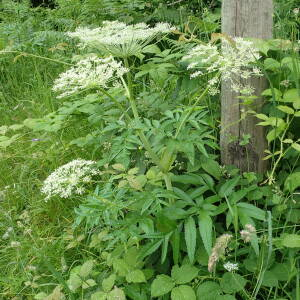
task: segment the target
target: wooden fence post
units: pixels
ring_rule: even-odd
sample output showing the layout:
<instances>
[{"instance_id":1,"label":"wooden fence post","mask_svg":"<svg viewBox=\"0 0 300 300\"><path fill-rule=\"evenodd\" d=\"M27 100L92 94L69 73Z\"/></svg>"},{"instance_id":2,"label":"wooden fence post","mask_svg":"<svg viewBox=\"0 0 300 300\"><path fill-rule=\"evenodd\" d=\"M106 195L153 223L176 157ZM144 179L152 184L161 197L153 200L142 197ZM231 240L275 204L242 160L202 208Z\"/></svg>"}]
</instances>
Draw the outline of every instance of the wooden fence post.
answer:
<instances>
[{"instance_id":1,"label":"wooden fence post","mask_svg":"<svg viewBox=\"0 0 300 300\"><path fill-rule=\"evenodd\" d=\"M261 173L266 171L267 165L266 161L263 161L264 151L267 147L265 132L264 127L256 125L258 120L254 117L249 115L246 119L239 122L241 115L241 110L246 108L239 104L241 100L237 98L238 94L232 91L229 82L222 81L221 104L221 134L220 138L221 148L221 160L224 165L232 164L240 168L242 172L252 171ZM272 19L273 9L273 5L272 0L223 0L222 5L222 32L227 34L232 37L259 38L265 39L272 38L272 31L273 23ZM255 95L260 96L261 92L266 88L266 82L265 78L251 78L246 82L251 84L255 89ZM242 147L239 143L245 134L250 134L251 136L249 144ZM262 106L262 99L259 97L253 104L252 109L259 112Z\"/></svg>"}]
</instances>

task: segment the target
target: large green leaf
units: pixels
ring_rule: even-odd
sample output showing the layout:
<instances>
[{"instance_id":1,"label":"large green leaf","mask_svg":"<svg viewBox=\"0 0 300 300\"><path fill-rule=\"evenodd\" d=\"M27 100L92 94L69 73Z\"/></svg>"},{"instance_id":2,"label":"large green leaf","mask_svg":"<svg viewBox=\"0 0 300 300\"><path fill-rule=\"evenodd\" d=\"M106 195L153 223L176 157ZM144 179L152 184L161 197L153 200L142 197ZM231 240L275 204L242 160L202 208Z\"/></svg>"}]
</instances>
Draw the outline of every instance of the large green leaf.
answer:
<instances>
[{"instance_id":1,"label":"large green leaf","mask_svg":"<svg viewBox=\"0 0 300 300\"><path fill-rule=\"evenodd\" d=\"M285 234L282 240L282 245L289 248L300 248L300 235L296 234Z\"/></svg>"},{"instance_id":2,"label":"large green leaf","mask_svg":"<svg viewBox=\"0 0 300 300\"><path fill-rule=\"evenodd\" d=\"M172 290L175 284L172 278L166 275L158 275L154 280L151 285L151 296L154 297L158 297L168 293Z\"/></svg>"},{"instance_id":3,"label":"large green leaf","mask_svg":"<svg viewBox=\"0 0 300 300\"><path fill-rule=\"evenodd\" d=\"M124 291L122 289L115 287L107 296L107 300L126 300L126 297Z\"/></svg>"},{"instance_id":4,"label":"large green leaf","mask_svg":"<svg viewBox=\"0 0 300 300\"><path fill-rule=\"evenodd\" d=\"M217 296L221 294L221 288L219 284L215 282L211 281L207 281L201 284L200 284L197 290L197 299L200 300L215 300Z\"/></svg>"},{"instance_id":5,"label":"large green leaf","mask_svg":"<svg viewBox=\"0 0 300 300\"><path fill-rule=\"evenodd\" d=\"M130 272L126 275L126 281L129 283L139 283L146 282L146 279L144 273L140 270L136 269L138 270L134 270Z\"/></svg>"},{"instance_id":6,"label":"large green leaf","mask_svg":"<svg viewBox=\"0 0 300 300\"><path fill-rule=\"evenodd\" d=\"M217 179L220 179L221 175L221 170L220 166L217 161L208 158L205 158L201 159L201 167L208 173L213 176Z\"/></svg>"},{"instance_id":7,"label":"large green leaf","mask_svg":"<svg viewBox=\"0 0 300 300\"><path fill-rule=\"evenodd\" d=\"M228 272L223 275L220 283L221 285L222 290L226 293L230 293L229 294L238 292L242 290L246 284L247 280L245 280L241 275L234 273Z\"/></svg>"},{"instance_id":8,"label":"large green leaf","mask_svg":"<svg viewBox=\"0 0 300 300\"><path fill-rule=\"evenodd\" d=\"M211 218L207 212L205 211L200 211L199 216L199 221L198 219L199 224L199 228L200 234L201 237L205 248L208 254L210 255L212 246L212 222Z\"/></svg>"},{"instance_id":9,"label":"large green leaf","mask_svg":"<svg viewBox=\"0 0 300 300\"><path fill-rule=\"evenodd\" d=\"M191 265L184 265L180 267L178 265L174 265L172 269L171 274L172 277L176 283L177 284L184 284L190 282L198 275L199 269Z\"/></svg>"},{"instance_id":10,"label":"large green leaf","mask_svg":"<svg viewBox=\"0 0 300 300\"><path fill-rule=\"evenodd\" d=\"M183 285L176 287L172 290L171 295L171 299L174 300L196 300L196 296L194 291L192 288L192 287L186 285Z\"/></svg>"},{"instance_id":11,"label":"large green leaf","mask_svg":"<svg viewBox=\"0 0 300 300\"><path fill-rule=\"evenodd\" d=\"M284 185L284 188L285 190L290 192L294 192L294 190L300 186L300 172L296 172L291 174L286 178Z\"/></svg>"},{"instance_id":12,"label":"large green leaf","mask_svg":"<svg viewBox=\"0 0 300 300\"><path fill-rule=\"evenodd\" d=\"M185 238L187 249L189 259L191 263L193 263L195 254L196 244L196 226L193 217L190 217L185 221L184 226L185 234Z\"/></svg>"},{"instance_id":13,"label":"large green leaf","mask_svg":"<svg viewBox=\"0 0 300 300\"><path fill-rule=\"evenodd\" d=\"M249 203L241 202L240 202L236 205L238 206L240 211L241 211L246 215L252 218L257 219L264 221L265 221L266 217L266 215L265 211Z\"/></svg>"},{"instance_id":14,"label":"large green leaf","mask_svg":"<svg viewBox=\"0 0 300 300\"><path fill-rule=\"evenodd\" d=\"M111 274L108 278L105 278L102 282L102 287L105 292L109 292L113 287L116 279L116 275L115 274Z\"/></svg>"},{"instance_id":15,"label":"large green leaf","mask_svg":"<svg viewBox=\"0 0 300 300\"><path fill-rule=\"evenodd\" d=\"M240 176L238 176L226 181L220 188L218 193L220 197L228 197L233 191L235 187L238 183L240 179Z\"/></svg>"}]
</instances>

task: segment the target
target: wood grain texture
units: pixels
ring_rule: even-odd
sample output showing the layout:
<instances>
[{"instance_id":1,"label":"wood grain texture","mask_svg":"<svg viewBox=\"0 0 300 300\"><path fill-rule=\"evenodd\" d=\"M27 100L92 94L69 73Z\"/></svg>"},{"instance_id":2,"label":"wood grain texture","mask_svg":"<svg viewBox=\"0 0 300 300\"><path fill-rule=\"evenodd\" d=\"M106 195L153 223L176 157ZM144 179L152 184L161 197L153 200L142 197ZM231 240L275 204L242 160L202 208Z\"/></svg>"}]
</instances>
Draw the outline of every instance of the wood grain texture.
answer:
<instances>
[{"instance_id":1,"label":"wood grain texture","mask_svg":"<svg viewBox=\"0 0 300 300\"><path fill-rule=\"evenodd\" d=\"M244 172L251 171L262 173L267 170L267 162L262 160L264 155L264 151L267 147L266 136L264 127L256 125L258 120L252 116L248 116L245 120L239 121L241 117L241 110L246 108L240 104L241 100L237 98L238 94L234 93L231 88L230 83L222 81L221 104L221 133L220 137L221 149L221 159L223 164L231 164L236 166ZM273 5L272 0L223 0L222 5L222 32L234 37L246 37L261 38L265 39L272 38L272 32L273 22L272 18L273 10ZM265 78L251 78L247 81L237 78L237 80L244 83L248 83L255 87L255 95L260 96L261 92L266 88L267 84ZM239 143L245 133L251 135L250 143L245 147L240 146ZM253 109L258 112L260 111L264 101L259 97L250 109Z\"/></svg>"}]
</instances>

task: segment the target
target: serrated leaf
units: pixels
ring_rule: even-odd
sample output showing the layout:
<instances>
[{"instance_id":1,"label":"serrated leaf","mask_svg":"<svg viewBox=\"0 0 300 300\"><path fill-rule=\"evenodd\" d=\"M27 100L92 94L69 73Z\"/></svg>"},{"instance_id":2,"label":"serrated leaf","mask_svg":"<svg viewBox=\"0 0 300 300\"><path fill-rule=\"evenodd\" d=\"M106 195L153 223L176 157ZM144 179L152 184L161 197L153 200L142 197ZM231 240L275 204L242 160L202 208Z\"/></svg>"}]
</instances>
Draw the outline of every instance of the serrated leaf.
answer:
<instances>
[{"instance_id":1,"label":"serrated leaf","mask_svg":"<svg viewBox=\"0 0 300 300\"><path fill-rule=\"evenodd\" d=\"M146 279L144 273L140 270L136 269L138 270L134 270L130 272L126 275L126 281L129 283L139 283L146 282Z\"/></svg>"},{"instance_id":2,"label":"serrated leaf","mask_svg":"<svg viewBox=\"0 0 300 300\"><path fill-rule=\"evenodd\" d=\"M262 286L271 287L277 287L278 285L278 280L276 276L270 271L266 271L264 274L262 282Z\"/></svg>"},{"instance_id":3,"label":"serrated leaf","mask_svg":"<svg viewBox=\"0 0 300 300\"><path fill-rule=\"evenodd\" d=\"M80 269L79 276L84 278L88 276L92 270L93 267L95 263L94 264L94 260L89 260L87 261L82 265Z\"/></svg>"},{"instance_id":4,"label":"serrated leaf","mask_svg":"<svg viewBox=\"0 0 300 300\"><path fill-rule=\"evenodd\" d=\"M82 288L85 289L95 286L96 284L95 280L91 279L89 279L85 280L82 284Z\"/></svg>"},{"instance_id":5,"label":"serrated leaf","mask_svg":"<svg viewBox=\"0 0 300 300\"><path fill-rule=\"evenodd\" d=\"M213 176L217 179L220 179L221 175L221 171L220 166L217 161L207 158L206 158L201 161L201 167L209 174Z\"/></svg>"},{"instance_id":6,"label":"serrated leaf","mask_svg":"<svg viewBox=\"0 0 300 300\"><path fill-rule=\"evenodd\" d=\"M166 275L158 275L153 281L151 285L151 296L154 297L158 297L168 293L172 290L175 284L171 277L170 277Z\"/></svg>"},{"instance_id":7,"label":"serrated leaf","mask_svg":"<svg viewBox=\"0 0 300 300\"><path fill-rule=\"evenodd\" d=\"M92 294L91 296L91 300L106 300L107 298L107 293L100 291L97 292Z\"/></svg>"},{"instance_id":8,"label":"serrated leaf","mask_svg":"<svg viewBox=\"0 0 300 300\"><path fill-rule=\"evenodd\" d=\"M235 187L238 183L241 177L239 176L238 176L226 181L220 188L218 193L220 197L228 197L233 191Z\"/></svg>"},{"instance_id":9,"label":"serrated leaf","mask_svg":"<svg viewBox=\"0 0 300 300\"><path fill-rule=\"evenodd\" d=\"M235 293L241 291L245 286L247 282L241 275L235 273L227 272L222 277L220 284L223 291L223 292L231 294L231 293Z\"/></svg>"},{"instance_id":10,"label":"serrated leaf","mask_svg":"<svg viewBox=\"0 0 300 300\"><path fill-rule=\"evenodd\" d=\"M108 292L107 299L108 300L126 300L126 297L124 291L122 289L115 287L109 294Z\"/></svg>"},{"instance_id":11,"label":"serrated leaf","mask_svg":"<svg viewBox=\"0 0 300 300\"><path fill-rule=\"evenodd\" d=\"M186 285L183 285L173 288L171 294L171 299L174 300L196 300L196 295L192 287Z\"/></svg>"},{"instance_id":12,"label":"serrated leaf","mask_svg":"<svg viewBox=\"0 0 300 300\"><path fill-rule=\"evenodd\" d=\"M177 283L175 284L184 284L190 282L195 278L196 278L199 272L199 269L191 265L184 265L180 267L178 265L174 265L171 272L172 279Z\"/></svg>"},{"instance_id":13,"label":"serrated leaf","mask_svg":"<svg viewBox=\"0 0 300 300\"><path fill-rule=\"evenodd\" d=\"M102 282L102 287L104 292L109 292L113 287L115 282L116 276L115 274L111 274L108 278L105 278Z\"/></svg>"},{"instance_id":14,"label":"serrated leaf","mask_svg":"<svg viewBox=\"0 0 300 300\"><path fill-rule=\"evenodd\" d=\"M244 214L252 218L258 219L264 221L265 221L266 217L266 215L265 211L249 203L241 202L236 205L238 206L240 210L242 210Z\"/></svg>"},{"instance_id":15,"label":"serrated leaf","mask_svg":"<svg viewBox=\"0 0 300 300\"><path fill-rule=\"evenodd\" d=\"M197 290L197 298L203 300L215 300L217 296L221 294L222 291L220 286L218 283L211 281L207 281L201 284L200 284Z\"/></svg>"},{"instance_id":16,"label":"serrated leaf","mask_svg":"<svg viewBox=\"0 0 300 300\"><path fill-rule=\"evenodd\" d=\"M288 248L300 248L300 235L294 234L285 234L282 240L282 245Z\"/></svg>"},{"instance_id":17,"label":"serrated leaf","mask_svg":"<svg viewBox=\"0 0 300 300\"><path fill-rule=\"evenodd\" d=\"M199 226L200 235L202 239L204 246L209 256L211 254L212 242L212 222L211 218L207 212L205 211L200 211L198 220Z\"/></svg>"},{"instance_id":18,"label":"serrated leaf","mask_svg":"<svg viewBox=\"0 0 300 300\"><path fill-rule=\"evenodd\" d=\"M195 222L193 218L194 217L190 217L185 221L184 226L184 230L185 238L187 249L189 259L191 263L192 264L194 260L196 245L196 229Z\"/></svg>"}]
</instances>

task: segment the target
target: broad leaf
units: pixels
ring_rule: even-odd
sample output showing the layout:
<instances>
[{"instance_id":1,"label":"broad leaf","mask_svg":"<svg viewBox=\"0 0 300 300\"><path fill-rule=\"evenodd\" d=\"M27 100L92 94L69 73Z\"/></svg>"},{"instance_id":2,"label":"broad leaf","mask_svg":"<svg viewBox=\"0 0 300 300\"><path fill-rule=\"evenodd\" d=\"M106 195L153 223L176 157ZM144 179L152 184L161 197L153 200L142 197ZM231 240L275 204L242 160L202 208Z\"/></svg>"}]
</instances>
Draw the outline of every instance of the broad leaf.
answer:
<instances>
[{"instance_id":1,"label":"broad leaf","mask_svg":"<svg viewBox=\"0 0 300 300\"><path fill-rule=\"evenodd\" d=\"M172 290L175 284L171 277L170 277L166 275L158 275L154 280L151 285L151 296L154 297L158 297L168 293Z\"/></svg>"},{"instance_id":2,"label":"broad leaf","mask_svg":"<svg viewBox=\"0 0 300 300\"><path fill-rule=\"evenodd\" d=\"M215 282L211 281L207 281L201 284L200 284L197 290L197 298L203 300L215 300L217 296L221 294L221 288L219 284Z\"/></svg>"},{"instance_id":3,"label":"broad leaf","mask_svg":"<svg viewBox=\"0 0 300 300\"><path fill-rule=\"evenodd\" d=\"M247 280L245 280L241 275L234 273L228 272L223 275L220 283L222 288L223 292L228 293L235 293L241 291L245 287Z\"/></svg>"},{"instance_id":4,"label":"broad leaf","mask_svg":"<svg viewBox=\"0 0 300 300\"><path fill-rule=\"evenodd\" d=\"M177 284L184 284L190 282L198 275L199 269L191 265L184 265L180 267L178 265L174 265L171 272L172 280L173 278L176 283Z\"/></svg>"},{"instance_id":5,"label":"broad leaf","mask_svg":"<svg viewBox=\"0 0 300 300\"><path fill-rule=\"evenodd\" d=\"M174 300L196 300L196 296L194 291L192 288L192 287L186 285L183 285L176 287L172 290L171 295L171 299Z\"/></svg>"}]
</instances>

